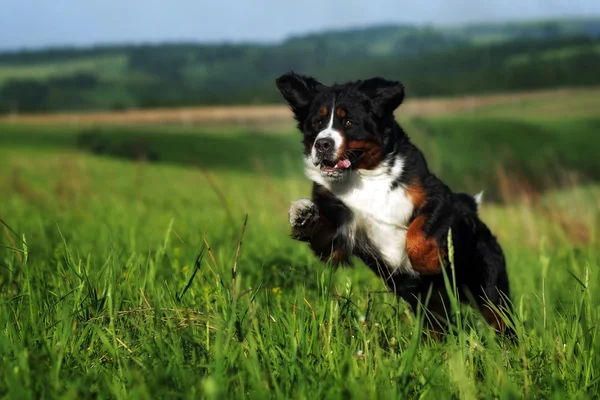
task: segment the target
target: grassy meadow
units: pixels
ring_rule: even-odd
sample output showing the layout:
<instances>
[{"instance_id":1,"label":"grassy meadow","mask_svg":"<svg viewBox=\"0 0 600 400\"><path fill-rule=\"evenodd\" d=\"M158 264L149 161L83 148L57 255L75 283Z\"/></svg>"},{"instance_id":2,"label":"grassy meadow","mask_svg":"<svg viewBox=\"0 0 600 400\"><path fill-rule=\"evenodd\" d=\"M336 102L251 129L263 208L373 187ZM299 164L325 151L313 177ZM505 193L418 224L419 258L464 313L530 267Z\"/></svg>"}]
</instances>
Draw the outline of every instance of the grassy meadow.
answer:
<instances>
[{"instance_id":1,"label":"grassy meadow","mask_svg":"<svg viewBox=\"0 0 600 400\"><path fill-rule=\"evenodd\" d=\"M458 112L451 115L400 116L407 131L426 153L432 169L455 189L486 193L481 214L504 246L513 296L516 343L498 339L471 309L463 307L456 327L441 341L428 340L421 335L424 315L408 311L365 266L334 271L316 260L305 245L290 239L286 212L291 201L309 194L310 184L302 175L299 135L290 123L278 129L244 125L108 125L0 123L0 394L6 398L378 398L460 399L597 398L600 387L600 302L599 293L600 164L593 144L600 128L600 96L583 99L576 96L490 106L474 112Z\"/></svg>"}]
</instances>

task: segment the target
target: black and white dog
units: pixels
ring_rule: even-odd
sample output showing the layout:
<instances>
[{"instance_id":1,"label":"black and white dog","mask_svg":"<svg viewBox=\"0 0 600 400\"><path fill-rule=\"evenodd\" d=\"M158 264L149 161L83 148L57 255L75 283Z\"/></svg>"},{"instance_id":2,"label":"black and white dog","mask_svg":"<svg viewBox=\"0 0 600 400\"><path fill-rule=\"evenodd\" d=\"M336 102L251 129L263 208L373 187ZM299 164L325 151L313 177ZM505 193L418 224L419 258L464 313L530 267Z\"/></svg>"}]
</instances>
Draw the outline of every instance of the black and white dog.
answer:
<instances>
[{"instance_id":1,"label":"black and white dog","mask_svg":"<svg viewBox=\"0 0 600 400\"><path fill-rule=\"evenodd\" d=\"M378 78L327 86L310 77L288 72L277 79L277 86L294 113L298 128L303 134L305 173L313 182L312 198L293 201L289 214L293 239L307 242L319 258L334 265L351 265L351 256L357 256L386 282L389 288L415 308L431 292L428 308L432 313L443 316L448 306L442 271L450 266L447 245L449 228L452 233L456 282L463 300L472 298L491 325L503 333L507 327L494 308L508 308L509 286L503 252L496 239L478 216L479 197L454 192L430 171L421 151L415 147L394 118L394 111L404 100L404 88L401 83Z\"/></svg>"}]
</instances>

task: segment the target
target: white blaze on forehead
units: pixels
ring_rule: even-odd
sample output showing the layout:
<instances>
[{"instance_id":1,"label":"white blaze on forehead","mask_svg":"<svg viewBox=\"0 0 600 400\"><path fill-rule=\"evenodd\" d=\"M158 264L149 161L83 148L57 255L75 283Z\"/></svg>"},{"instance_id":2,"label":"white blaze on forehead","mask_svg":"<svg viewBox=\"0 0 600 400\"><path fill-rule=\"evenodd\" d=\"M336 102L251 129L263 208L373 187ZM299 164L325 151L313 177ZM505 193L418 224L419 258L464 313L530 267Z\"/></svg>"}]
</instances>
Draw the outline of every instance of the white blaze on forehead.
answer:
<instances>
[{"instance_id":1,"label":"white blaze on forehead","mask_svg":"<svg viewBox=\"0 0 600 400\"><path fill-rule=\"evenodd\" d=\"M315 137L315 142L320 139L327 138L331 138L334 142L334 146L333 150L334 154L338 152L341 146L343 141L342 136L339 131L333 129L333 125L335 112L335 103L332 103L330 119L328 125L324 130L320 131L316 138ZM316 161L317 157L314 145L311 152L312 159Z\"/></svg>"}]
</instances>

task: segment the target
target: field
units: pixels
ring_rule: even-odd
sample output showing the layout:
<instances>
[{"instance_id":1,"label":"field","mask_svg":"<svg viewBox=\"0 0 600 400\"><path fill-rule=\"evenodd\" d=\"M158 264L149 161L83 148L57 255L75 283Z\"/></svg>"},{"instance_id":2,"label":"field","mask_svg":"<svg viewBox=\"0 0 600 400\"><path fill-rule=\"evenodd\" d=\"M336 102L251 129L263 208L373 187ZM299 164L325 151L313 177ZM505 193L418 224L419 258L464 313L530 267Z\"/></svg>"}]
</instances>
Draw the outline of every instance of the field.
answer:
<instances>
[{"instance_id":1,"label":"field","mask_svg":"<svg viewBox=\"0 0 600 400\"><path fill-rule=\"evenodd\" d=\"M96 73L105 78L109 78L122 73L127 63L127 59L125 55L116 54L109 56L100 56L84 58L77 60L47 62L28 65L4 65L0 64L0 85L9 79L46 79L50 77L62 76L80 73Z\"/></svg>"},{"instance_id":2,"label":"field","mask_svg":"<svg viewBox=\"0 0 600 400\"><path fill-rule=\"evenodd\" d=\"M600 87L562 89L481 96L467 96L447 98L408 99L397 112L399 119L425 116L457 115L464 116L489 116L516 119L564 118L597 116L597 107L600 102ZM273 130L290 125L291 114L286 106L278 105L269 106L215 106L155 109L147 110L133 109L125 112L79 113L54 113L27 115L19 114L0 116L0 123L4 122L24 124L81 125L146 125L150 124L189 125L240 125L246 129L249 125Z\"/></svg>"},{"instance_id":3,"label":"field","mask_svg":"<svg viewBox=\"0 0 600 400\"><path fill-rule=\"evenodd\" d=\"M406 112L398 111L405 127L425 152L433 170L456 190L486 191L481 214L505 248L513 294L516 343L498 339L470 308L462 308L458 324L441 342L422 338L422 313L411 313L359 262L356 268L334 271L315 260L305 245L290 240L286 212L291 201L309 194L310 183L302 176L299 139L285 110L253 108L234 124L225 124L226 118L197 117L202 110L189 111L196 117L185 120L155 114L139 119L116 114L10 117L0 121L0 316L0 394L8 398L462 398L597 398L600 388L599 285L600 167L594 145L600 124L600 95L594 90L551 92L495 99L430 100L426 103L407 103Z\"/></svg>"}]
</instances>

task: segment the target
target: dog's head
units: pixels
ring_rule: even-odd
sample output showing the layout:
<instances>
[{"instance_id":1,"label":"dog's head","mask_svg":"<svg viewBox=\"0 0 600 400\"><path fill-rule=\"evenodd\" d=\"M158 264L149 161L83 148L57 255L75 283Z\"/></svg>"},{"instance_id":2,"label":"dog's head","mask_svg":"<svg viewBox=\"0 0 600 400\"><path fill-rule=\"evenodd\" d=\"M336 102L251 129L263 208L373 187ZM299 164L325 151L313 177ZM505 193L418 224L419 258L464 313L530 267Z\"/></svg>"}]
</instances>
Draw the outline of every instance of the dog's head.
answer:
<instances>
[{"instance_id":1,"label":"dog's head","mask_svg":"<svg viewBox=\"0 0 600 400\"><path fill-rule=\"evenodd\" d=\"M390 145L394 121L393 112L401 104L404 97L404 87L400 82L390 81L380 77L332 86L325 86L313 78L292 73L287 73L278 78L276 84L285 99L290 106L298 123L298 128L303 134L304 152L307 164L311 163L315 168L319 168L323 181L342 181L354 170L371 170L377 168L384 160Z\"/></svg>"}]
</instances>

